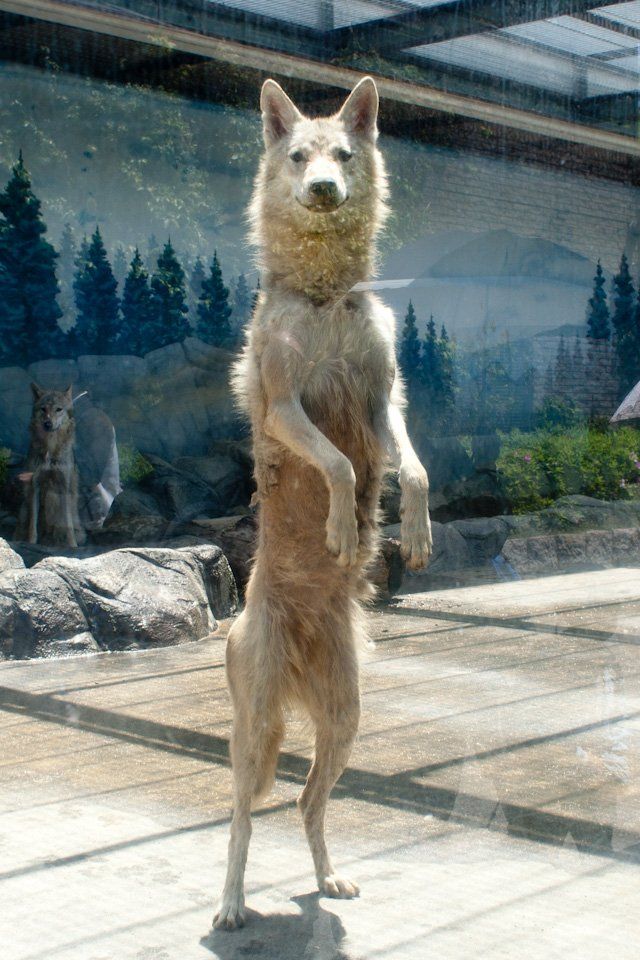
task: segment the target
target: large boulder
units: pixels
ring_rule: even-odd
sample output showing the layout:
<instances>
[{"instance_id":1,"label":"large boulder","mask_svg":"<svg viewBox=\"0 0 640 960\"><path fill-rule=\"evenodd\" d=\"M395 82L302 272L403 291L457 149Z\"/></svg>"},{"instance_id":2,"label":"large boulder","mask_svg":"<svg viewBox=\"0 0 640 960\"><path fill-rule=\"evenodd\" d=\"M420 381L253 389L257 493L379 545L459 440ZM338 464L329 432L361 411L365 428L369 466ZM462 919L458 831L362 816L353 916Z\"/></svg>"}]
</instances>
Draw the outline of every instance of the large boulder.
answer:
<instances>
[{"instance_id":1,"label":"large boulder","mask_svg":"<svg viewBox=\"0 0 640 960\"><path fill-rule=\"evenodd\" d=\"M116 550L88 558L46 557L29 570L14 567L0 575L0 656L19 658L38 656L52 656L103 649L118 650L126 648L171 645L200 639L216 628L216 619L230 616L238 606L236 586L228 564L220 549L214 545L190 543L177 549L163 547Z\"/></svg>"},{"instance_id":2,"label":"large boulder","mask_svg":"<svg viewBox=\"0 0 640 960\"><path fill-rule=\"evenodd\" d=\"M103 648L118 649L134 644L142 646L163 646L199 639L216 628L216 617L228 617L235 609L237 601L236 587L229 566L220 549L211 544L177 549L165 548L134 548L112 551L91 559L51 558L41 561L34 569L55 572L70 585L84 612L92 633Z\"/></svg>"}]
</instances>

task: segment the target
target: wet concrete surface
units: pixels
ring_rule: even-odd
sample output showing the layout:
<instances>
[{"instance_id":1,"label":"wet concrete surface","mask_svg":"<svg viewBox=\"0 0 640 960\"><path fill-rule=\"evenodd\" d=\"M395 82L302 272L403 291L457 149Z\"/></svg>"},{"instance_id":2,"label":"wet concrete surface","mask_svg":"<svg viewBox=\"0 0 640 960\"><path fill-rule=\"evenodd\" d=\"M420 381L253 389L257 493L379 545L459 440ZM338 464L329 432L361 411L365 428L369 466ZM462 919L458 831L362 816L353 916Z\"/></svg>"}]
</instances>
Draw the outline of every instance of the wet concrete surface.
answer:
<instances>
[{"instance_id":1,"label":"wet concrete surface","mask_svg":"<svg viewBox=\"0 0 640 960\"><path fill-rule=\"evenodd\" d=\"M231 716L223 669L224 636L156 651L0 665L0 956L5 960L247 960L417 960L591 958L637 958L640 929L640 569L627 568L408 596L370 616L374 643L362 658L363 715L358 743L329 805L328 832L336 867L361 884L359 900L337 901L319 897L295 802L308 767L308 742L303 726L292 720L273 794L256 811L247 875L248 925L236 934L210 930L213 908L224 878L231 797L228 745Z\"/></svg>"}]
</instances>

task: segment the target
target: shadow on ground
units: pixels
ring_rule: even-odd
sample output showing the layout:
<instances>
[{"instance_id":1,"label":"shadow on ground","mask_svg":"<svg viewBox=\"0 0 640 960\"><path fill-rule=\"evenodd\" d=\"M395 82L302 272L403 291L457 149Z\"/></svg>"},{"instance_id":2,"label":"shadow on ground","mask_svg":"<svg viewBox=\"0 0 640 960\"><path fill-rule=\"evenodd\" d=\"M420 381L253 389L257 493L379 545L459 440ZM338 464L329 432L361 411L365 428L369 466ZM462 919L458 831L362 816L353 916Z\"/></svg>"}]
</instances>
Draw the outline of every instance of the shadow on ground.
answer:
<instances>
[{"instance_id":1,"label":"shadow on ground","mask_svg":"<svg viewBox=\"0 0 640 960\"><path fill-rule=\"evenodd\" d=\"M322 907L318 892L291 898L300 908L300 914L261 914L252 910L248 911L246 927L230 932L212 929L200 942L219 960L245 960L252 958L267 960L349 960L342 948L346 933L340 918Z\"/></svg>"}]
</instances>

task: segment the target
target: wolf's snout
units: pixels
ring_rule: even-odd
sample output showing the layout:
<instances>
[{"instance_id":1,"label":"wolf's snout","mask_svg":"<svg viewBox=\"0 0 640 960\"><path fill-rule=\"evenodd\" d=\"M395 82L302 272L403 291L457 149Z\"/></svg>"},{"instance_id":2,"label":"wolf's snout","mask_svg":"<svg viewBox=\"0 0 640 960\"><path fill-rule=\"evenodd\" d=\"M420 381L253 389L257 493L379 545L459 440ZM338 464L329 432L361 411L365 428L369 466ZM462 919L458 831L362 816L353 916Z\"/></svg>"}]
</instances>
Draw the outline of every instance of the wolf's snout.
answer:
<instances>
[{"instance_id":1,"label":"wolf's snout","mask_svg":"<svg viewBox=\"0 0 640 960\"><path fill-rule=\"evenodd\" d=\"M51 431L53 428L53 424L51 420L48 419L43 422L43 426L46 431Z\"/></svg>"},{"instance_id":2,"label":"wolf's snout","mask_svg":"<svg viewBox=\"0 0 640 960\"><path fill-rule=\"evenodd\" d=\"M337 202L339 198L338 184L333 180L325 179L312 181L309 187L309 191L315 198L326 202L329 201Z\"/></svg>"}]
</instances>

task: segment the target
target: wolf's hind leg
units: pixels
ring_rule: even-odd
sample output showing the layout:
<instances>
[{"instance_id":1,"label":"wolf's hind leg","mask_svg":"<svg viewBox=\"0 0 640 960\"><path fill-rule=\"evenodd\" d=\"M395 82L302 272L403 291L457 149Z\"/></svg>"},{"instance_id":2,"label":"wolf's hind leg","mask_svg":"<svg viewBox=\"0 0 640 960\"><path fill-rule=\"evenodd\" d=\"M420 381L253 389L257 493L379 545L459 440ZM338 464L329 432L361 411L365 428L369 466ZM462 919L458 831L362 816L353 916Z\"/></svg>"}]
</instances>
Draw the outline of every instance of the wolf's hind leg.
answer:
<instances>
[{"instance_id":1,"label":"wolf's hind leg","mask_svg":"<svg viewBox=\"0 0 640 960\"><path fill-rule=\"evenodd\" d=\"M251 802L267 792L274 779L279 749L284 732L281 706L278 694L277 677L262 665L253 661L249 645L243 642L243 630L247 625L242 616L232 628L227 649L227 669L234 707L234 718L231 739L231 753L234 781L234 807L231 826L226 880L219 909L214 918L216 928L232 930L245 924L244 876L251 831Z\"/></svg>"},{"instance_id":2,"label":"wolf's hind leg","mask_svg":"<svg viewBox=\"0 0 640 960\"><path fill-rule=\"evenodd\" d=\"M314 864L319 889L321 894L339 898L352 898L360 893L356 883L337 874L334 869L327 848L325 838L325 821L326 807L331 790L346 767L357 732L360 712L357 670L354 654L352 662L347 664L336 689L330 690L333 681L323 684L324 702L317 702L311 709L316 731L314 760L306 783L298 802ZM340 663L333 676L339 676L344 667Z\"/></svg>"}]
</instances>

